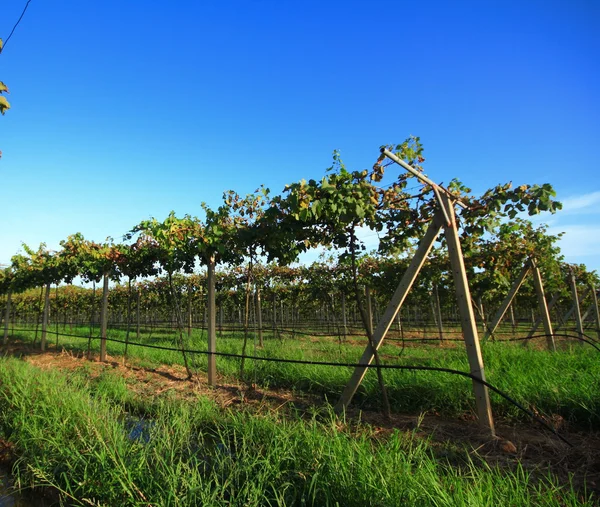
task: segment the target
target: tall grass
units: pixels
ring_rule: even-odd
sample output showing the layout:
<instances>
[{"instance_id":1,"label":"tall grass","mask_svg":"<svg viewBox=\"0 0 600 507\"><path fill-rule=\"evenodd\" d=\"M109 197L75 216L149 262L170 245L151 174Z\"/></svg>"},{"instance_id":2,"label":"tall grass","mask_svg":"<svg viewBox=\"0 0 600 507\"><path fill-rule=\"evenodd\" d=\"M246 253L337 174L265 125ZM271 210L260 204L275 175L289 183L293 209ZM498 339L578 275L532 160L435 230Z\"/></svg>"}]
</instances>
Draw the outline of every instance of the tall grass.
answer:
<instances>
[{"instance_id":1,"label":"tall grass","mask_svg":"<svg viewBox=\"0 0 600 507\"><path fill-rule=\"evenodd\" d=\"M553 353L512 343L488 342L482 346L488 382L504 391L521 404L549 417L556 415L580 428L600 429L600 393L596 388L600 372L600 354L592 347L575 345ZM383 374L393 410L404 412L433 411L451 416L475 411L471 382L466 378L437 372L385 370ZM352 368L257 361L246 361L245 379L264 387L286 388L318 394L335 401L351 375ZM249 353L257 356L346 363L358 362L366 344L358 342L340 343L330 339L288 339L281 341L266 335L264 348L252 347ZM469 372L465 349L460 343L455 347L438 347L434 345L413 345L404 349L395 344L387 343L379 350L384 363L391 364L442 367ZM182 364L181 353L141 347L130 344L128 352L129 359L143 366ZM373 367L367 374L356 395L355 402L361 408L380 407L379 388ZM528 417L505 399L492 393L493 413L514 420L522 420ZM217 339L218 352L240 354L242 349L242 334L231 333ZM142 334L142 344L175 347L175 335L165 330L156 330L151 334ZM239 359L217 357L217 371L231 381L239 380ZM83 337L60 337L60 347L86 351L88 328L75 328L74 333ZM188 348L206 351L206 338L198 329L187 341ZM196 371L206 371L207 359L204 354L191 354L191 362ZM108 342L109 355L118 356L124 354L124 344ZM33 337L32 332L16 331L15 336L31 343ZM124 341L124 331L112 329L108 337ZM98 340L92 340L92 351L98 351Z\"/></svg>"},{"instance_id":2,"label":"tall grass","mask_svg":"<svg viewBox=\"0 0 600 507\"><path fill-rule=\"evenodd\" d=\"M258 414L224 411L205 399L187 402L164 398L150 402L145 426L146 438L133 437L128 428L130 396L119 378L108 373L91 381L83 375L40 370L18 359L0 359L0 435L14 443L19 457L13 468L19 487L52 486L58 489L65 501L85 505L186 505L341 505L345 506L432 505L481 506L514 505L592 505L595 499L578 494L568 485L559 486L557 480L548 474L533 475L520 467L510 471L493 468L463 452L455 465L436 457L433 447L413 434L396 432L380 438L367 426L348 427L327 411L317 411L307 420L272 413ZM143 403L138 400L138 409L143 410Z\"/></svg>"}]
</instances>

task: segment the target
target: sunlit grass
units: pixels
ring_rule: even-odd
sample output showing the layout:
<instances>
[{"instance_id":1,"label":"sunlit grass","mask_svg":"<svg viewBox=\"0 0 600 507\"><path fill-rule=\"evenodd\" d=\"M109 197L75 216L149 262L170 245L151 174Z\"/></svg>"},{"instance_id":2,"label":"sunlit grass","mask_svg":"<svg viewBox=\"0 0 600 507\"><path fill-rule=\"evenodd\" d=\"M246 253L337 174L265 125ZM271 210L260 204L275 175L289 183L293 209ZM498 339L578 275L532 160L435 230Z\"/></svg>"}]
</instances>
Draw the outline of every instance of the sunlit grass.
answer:
<instances>
[{"instance_id":1,"label":"sunlit grass","mask_svg":"<svg viewBox=\"0 0 600 507\"><path fill-rule=\"evenodd\" d=\"M600 372L600 353L588 345L565 346L555 353L524 346L520 343L488 342L482 346L488 382L507 393L515 400L538 413L549 417L556 415L581 428L600 428L600 393L596 387ZM383 374L393 410L405 413L435 412L452 416L475 412L471 381L463 377L436 372L396 370L385 370ZM320 395L335 403L352 372L352 368L246 360L243 380L265 387L284 388ZM366 345L365 340L339 341L335 339L302 337L278 339L266 332L263 349L258 346L256 336L249 335L248 355L271 358L281 358L320 362L357 363ZM389 342L380 349L382 361L387 364L442 367L469 372L466 351L460 342L442 348L436 344L415 344L402 348L398 342ZM128 360L145 367L183 364L182 352L147 348L134 345L136 333L132 333L128 350ZM364 408L376 408L382 405L375 371L371 367L355 397L355 405ZM173 330L156 329L141 334L140 343L164 347L178 348L177 333ZM89 328L73 328L71 333L82 338L59 336L59 346L71 350L87 351ZM491 393L494 414L515 420L526 419L526 415L502 397ZM241 354L243 333L230 331L217 339L217 350L224 353ZM240 381L240 360L236 358L217 357L217 370L228 381ZM206 351L206 332L196 329L189 338L184 332L185 348ZM206 372L207 356L203 354L188 354L194 372ZM125 344L108 341L108 354L119 358L125 351ZM15 337L31 343L35 333L16 329ZM125 330L109 329L108 338L125 341ZM91 341L92 353L99 353L99 340L95 338Z\"/></svg>"},{"instance_id":2,"label":"sunlit grass","mask_svg":"<svg viewBox=\"0 0 600 507\"><path fill-rule=\"evenodd\" d=\"M121 378L108 372L92 379L79 372L42 371L20 360L0 358L0 435L12 442L19 457L13 470L19 487L52 486L61 491L63 499L72 503L102 505L311 505L378 506L409 505L521 506L536 505L593 505L595 499L582 496L547 473L534 477L518 465L513 471L493 468L463 451L458 466L436 456L433 446L411 433L395 432L381 438L367 426L347 426L328 410L317 410L308 420L270 412L255 414L223 410L204 398L188 401L160 398L147 401L149 408L142 436L132 434L129 427L131 398ZM144 402L137 400L139 410Z\"/></svg>"}]
</instances>

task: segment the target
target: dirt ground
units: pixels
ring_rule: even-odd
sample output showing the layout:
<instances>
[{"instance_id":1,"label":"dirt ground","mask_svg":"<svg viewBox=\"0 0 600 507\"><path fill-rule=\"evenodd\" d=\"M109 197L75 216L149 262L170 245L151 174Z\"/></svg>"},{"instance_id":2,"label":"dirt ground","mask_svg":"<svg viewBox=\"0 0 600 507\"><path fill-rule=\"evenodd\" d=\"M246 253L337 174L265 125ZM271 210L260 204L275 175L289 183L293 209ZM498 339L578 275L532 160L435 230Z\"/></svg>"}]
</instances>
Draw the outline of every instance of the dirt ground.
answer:
<instances>
[{"instance_id":1,"label":"dirt ground","mask_svg":"<svg viewBox=\"0 0 600 507\"><path fill-rule=\"evenodd\" d=\"M563 484L568 484L571 476L574 487L593 491L600 498L600 432L578 431L561 428L561 421L555 421L555 425L573 446L568 445L534 422L530 424L517 424L496 418L496 438L492 439L480 430L474 417L468 414L459 419L452 419L434 414L392 414L390 420L377 412L350 408L344 420L340 419L340 430L345 426L355 426L359 421L370 425L375 436L384 438L394 430L413 432L417 437L429 440L434 453L441 459L460 465L467 455L476 462L484 461L491 466L513 468L520 464L535 476L542 478L551 470ZM106 364L66 351L49 350L42 354L27 345L15 343L2 350L3 354L18 357L42 369L57 368L63 370L85 369L92 377L108 369L126 379L128 387L141 396L149 398L168 392L182 398L196 399L199 395L208 397L224 409L260 411L284 411L293 408L296 414L327 403L322 397L283 389L268 389L236 383L220 382L214 387L208 385L206 375L200 372L189 381L183 366L163 366L153 369L143 368L131 361L124 365L122 358L108 356Z\"/></svg>"}]
</instances>

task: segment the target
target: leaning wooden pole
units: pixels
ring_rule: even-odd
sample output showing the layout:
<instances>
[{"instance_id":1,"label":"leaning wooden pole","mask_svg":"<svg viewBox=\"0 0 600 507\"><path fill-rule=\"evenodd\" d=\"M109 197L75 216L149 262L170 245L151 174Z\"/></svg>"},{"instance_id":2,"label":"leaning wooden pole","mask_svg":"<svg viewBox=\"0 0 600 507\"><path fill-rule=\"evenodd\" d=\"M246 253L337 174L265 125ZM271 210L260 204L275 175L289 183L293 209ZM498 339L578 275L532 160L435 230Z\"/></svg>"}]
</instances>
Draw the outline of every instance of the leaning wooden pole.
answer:
<instances>
[{"instance_id":1,"label":"leaning wooden pole","mask_svg":"<svg viewBox=\"0 0 600 507\"><path fill-rule=\"evenodd\" d=\"M527 336L527 338L531 338L535 333L537 329L542 322L542 317L538 316L535 320L533 325L530 331ZM555 293L547 306L548 314L554 307L558 302L560 298L560 293ZM555 329L555 333L560 327ZM526 344L526 341L523 343Z\"/></svg>"},{"instance_id":2,"label":"leaning wooden pole","mask_svg":"<svg viewBox=\"0 0 600 507\"><path fill-rule=\"evenodd\" d=\"M365 309L367 316L367 322L368 332L373 336L373 312L372 303L371 290L368 284L365 288Z\"/></svg>"},{"instance_id":3,"label":"leaning wooden pole","mask_svg":"<svg viewBox=\"0 0 600 507\"><path fill-rule=\"evenodd\" d=\"M436 318L436 324L437 324L440 341L443 341L444 337L444 333L442 317L438 286L436 282L433 286L434 315Z\"/></svg>"},{"instance_id":4,"label":"leaning wooden pole","mask_svg":"<svg viewBox=\"0 0 600 507\"><path fill-rule=\"evenodd\" d=\"M208 378L208 384L212 386L216 385L216 357L214 354L216 351L216 313L215 290L215 258L214 255L209 258L207 265L207 314L208 350L208 368L207 372Z\"/></svg>"},{"instance_id":5,"label":"leaning wooden pole","mask_svg":"<svg viewBox=\"0 0 600 507\"><path fill-rule=\"evenodd\" d=\"M593 306L592 310L594 313L596 326L596 330L598 338L600 339L600 310L598 304L598 300L595 286L590 284L590 289L592 296L592 306Z\"/></svg>"},{"instance_id":6,"label":"leaning wooden pole","mask_svg":"<svg viewBox=\"0 0 600 507\"><path fill-rule=\"evenodd\" d=\"M342 314L343 332L343 337L344 341L346 341L348 333L347 319L346 312L346 307L345 294L342 290L341 295L341 310Z\"/></svg>"},{"instance_id":7,"label":"leaning wooden pole","mask_svg":"<svg viewBox=\"0 0 600 507\"><path fill-rule=\"evenodd\" d=\"M42 326L41 347L41 351L44 352L46 348L47 334L48 324L49 318L50 300L50 296L51 284L47 282L45 289L45 294L43 315Z\"/></svg>"},{"instance_id":8,"label":"leaning wooden pole","mask_svg":"<svg viewBox=\"0 0 600 507\"><path fill-rule=\"evenodd\" d=\"M531 269L531 264L527 261L521 270L519 275L513 284L506 297L502 303L493 320L487 328L487 331L483 339L485 342L494 333L509 307L518 291Z\"/></svg>"},{"instance_id":9,"label":"leaning wooden pole","mask_svg":"<svg viewBox=\"0 0 600 507\"><path fill-rule=\"evenodd\" d=\"M459 310L461 319L461 323L471 374L482 381L486 381L483 360L481 352L477 329L465 267L457 227L454 209L454 202L445 194L440 194L440 201L444 207L449 220L444 226L445 233ZM479 424L484 429L494 436L495 432L488 389L485 385L473 380L473 388L475 395Z\"/></svg>"},{"instance_id":10,"label":"leaning wooden pole","mask_svg":"<svg viewBox=\"0 0 600 507\"><path fill-rule=\"evenodd\" d=\"M554 330L556 332L563 328L568 322L568 321L575 313L578 305L574 302L568 312L563 315L561 322ZM578 297L579 305L581 305L587 297L590 292L589 288L584 291L584 292L580 294L578 292ZM582 322L586 318L582 317ZM569 283L569 284L571 288L571 284Z\"/></svg>"},{"instance_id":11,"label":"leaning wooden pole","mask_svg":"<svg viewBox=\"0 0 600 507\"><path fill-rule=\"evenodd\" d=\"M262 313L261 294L260 286L257 283L256 288L256 305L255 303L256 311L256 315L258 332L259 346L262 347L264 346L263 329Z\"/></svg>"},{"instance_id":12,"label":"leaning wooden pole","mask_svg":"<svg viewBox=\"0 0 600 507\"><path fill-rule=\"evenodd\" d=\"M575 275L571 269L570 276L570 282L575 311L575 315L577 330L579 338L583 339L584 335L583 325L580 307L577 287Z\"/></svg>"},{"instance_id":13,"label":"leaning wooden pole","mask_svg":"<svg viewBox=\"0 0 600 507\"><path fill-rule=\"evenodd\" d=\"M109 282L109 276L107 272L103 276L103 292L102 296L101 317L101 331L100 354L100 361L102 362L106 361L107 345L107 337L108 315L108 304Z\"/></svg>"},{"instance_id":14,"label":"leaning wooden pole","mask_svg":"<svg viewBox=\"0 0 600 507\"><path fill-rule=\"evenodd\" d=\"M546 337L548 350L555 351L556 349L551 321L548 306L546 302L542 278L540 271L535 261L531 258L531 262L535 288L537 295L538 303Z\"/></svg>"},{"instance_id":15,"label":"leaning wooden pole","mask_svg":"<svg viewBox=\"0 0 600 507\"><path fill-rule=\"evenodd\" d=\"M4 332L3 341L3 345L8 345L9 323L10 319L11 305L12 292L9 288L7 295L7 298L5 312Z\"/></svg>"},{"instance_id":16,"label":"leaning wooden pole","mask_svg":"<svg viewBox=\"0 0 600 507\"><path fill-rule=\"evenodd\" d=\"M373 334L373 344L377 350L380 346L400 309L428 255L443 225L443 216L442 212L437 212L425 235L422 239L412 260L402 278L393 296L377 326ZM359 362L360 366L356 367L335 408L339 411L346 409L367 372L368 367L374 359L374 352L369 342Z\"/></svg>"}]
</instances>

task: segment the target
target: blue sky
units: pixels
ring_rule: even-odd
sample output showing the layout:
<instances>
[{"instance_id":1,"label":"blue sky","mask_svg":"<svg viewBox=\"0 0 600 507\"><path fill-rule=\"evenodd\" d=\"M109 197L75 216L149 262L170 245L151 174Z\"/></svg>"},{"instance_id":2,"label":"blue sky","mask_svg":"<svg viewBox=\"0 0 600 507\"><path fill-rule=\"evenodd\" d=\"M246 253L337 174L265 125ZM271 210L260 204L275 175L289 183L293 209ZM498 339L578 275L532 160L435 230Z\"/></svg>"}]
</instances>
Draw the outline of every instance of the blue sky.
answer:
<instances>
[{"instance_id":1,"label":"blue sky","mask_svg":"<svg viewBox=\"0 0 600 507\"><path fill-rule=\"evenodd\" d=\"M195 2L34 0L0 58L0 79L9 85L12 108L0 121L0 175L3 189L0 263L7 263L23 242L35 246L44 241L53 248L70 233L81 232L89 239L118 238L141 220L153 216L163 219L169 211L199 215L201 200L217 207L225 189L251 193L262 183L279 193L285 184L304 178L320 178L331 162L331 152L338 148L350 169L371 167L382 144L400 142L411 134L420 136L425 146L426 172L436 181L446 183L456 176L478 193L501 182L553 184L566 209L558 215L543 217L553 233L566 231L562 246L567 259L600 271L600 97L600 3L594 0L471 2L293 2L264 0ZM0 35L5 40L24 7L25 0L3 0Z\"/></svg>"}]
</instances>

